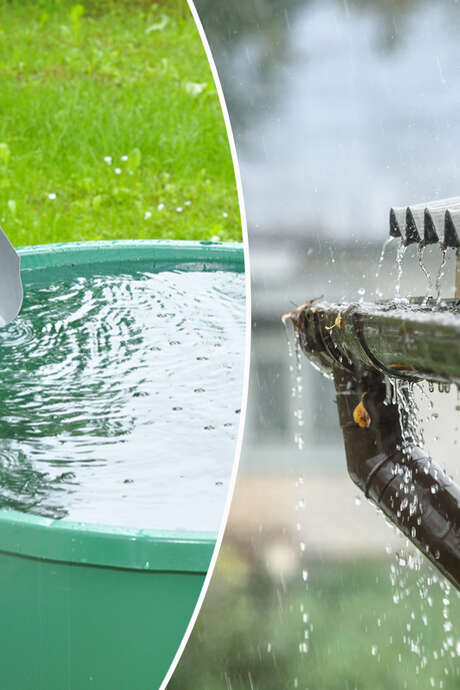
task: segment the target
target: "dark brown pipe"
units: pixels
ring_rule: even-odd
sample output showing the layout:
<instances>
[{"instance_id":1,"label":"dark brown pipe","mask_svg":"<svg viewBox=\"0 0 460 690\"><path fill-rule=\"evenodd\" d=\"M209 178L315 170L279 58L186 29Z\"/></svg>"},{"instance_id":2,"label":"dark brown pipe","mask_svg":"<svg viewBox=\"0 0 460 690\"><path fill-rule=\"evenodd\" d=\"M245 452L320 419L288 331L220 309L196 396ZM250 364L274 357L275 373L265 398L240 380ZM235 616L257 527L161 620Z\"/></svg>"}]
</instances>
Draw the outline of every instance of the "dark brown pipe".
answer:
<instances>
[{"instance_id":1,"label":"dark brown pipe","mask_svg":"<svg viewBox=\"0 0 460 690\"><path fill-rule=\"evenodd\" d=\"M414 444L409 450L402 451L404 444L401 429L406 420L401 420L398 405L386 402L386 387L382 375L364 371L352 373L335 367L334 372L339 416L344 436L348 471L353 481L365 494L434 564L456 587L460 590L460 488ZM354 421L353 412L361 400L370 417L369 427L361 427Z\"/></svg>"}]
</instances>

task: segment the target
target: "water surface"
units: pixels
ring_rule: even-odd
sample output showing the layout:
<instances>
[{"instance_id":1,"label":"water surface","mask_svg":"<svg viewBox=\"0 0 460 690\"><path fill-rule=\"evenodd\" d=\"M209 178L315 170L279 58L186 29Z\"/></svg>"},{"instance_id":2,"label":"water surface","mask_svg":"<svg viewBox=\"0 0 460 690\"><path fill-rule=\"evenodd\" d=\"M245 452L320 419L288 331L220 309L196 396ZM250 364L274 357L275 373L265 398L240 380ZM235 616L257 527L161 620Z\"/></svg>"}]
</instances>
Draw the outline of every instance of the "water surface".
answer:
<instances>
[{"instance_id":1,"label":"water surface","mask_svg":"<svg viewBox=\"0 0 460 690\"><path fill-rule=\"evenodd\" d=\"M242 394L245 306L244 299L244 275L231 272L140 271L132 275L87 275L26 287L23 310L15 322L0 331L0 358L3 366L0 384L0 506L47 516L142 528L216 530L219 524L234 456Z\"/></svg>"}]
</instances>

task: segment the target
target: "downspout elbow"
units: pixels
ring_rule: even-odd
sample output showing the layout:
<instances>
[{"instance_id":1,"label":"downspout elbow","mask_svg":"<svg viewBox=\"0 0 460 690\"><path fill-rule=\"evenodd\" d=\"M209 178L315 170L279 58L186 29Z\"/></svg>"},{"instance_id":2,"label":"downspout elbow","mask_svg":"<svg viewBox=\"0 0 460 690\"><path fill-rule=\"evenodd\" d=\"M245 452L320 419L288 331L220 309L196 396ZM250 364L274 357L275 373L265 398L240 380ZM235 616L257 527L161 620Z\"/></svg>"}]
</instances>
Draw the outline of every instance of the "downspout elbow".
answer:
<instances>
[{"instance_id":1,"label":"downspout elbow","mask_svg":"<svg viewBox=\"0 0 460 690\"><path fill-rule=\"evenodd\" d=\"M340 423L343 431L348 471L351 478L361 490L443 573L456 587L460 590L460 488L425 453L422 448L415 446L406 449L402 433L399 406L386 400L386 387L382 376L373 373L357 378L342 370L336 369L334 374ZM353 417L353 412L360 401L364 403L370 419L368 427L358 426Z\"/></svg>"}]
</instances>

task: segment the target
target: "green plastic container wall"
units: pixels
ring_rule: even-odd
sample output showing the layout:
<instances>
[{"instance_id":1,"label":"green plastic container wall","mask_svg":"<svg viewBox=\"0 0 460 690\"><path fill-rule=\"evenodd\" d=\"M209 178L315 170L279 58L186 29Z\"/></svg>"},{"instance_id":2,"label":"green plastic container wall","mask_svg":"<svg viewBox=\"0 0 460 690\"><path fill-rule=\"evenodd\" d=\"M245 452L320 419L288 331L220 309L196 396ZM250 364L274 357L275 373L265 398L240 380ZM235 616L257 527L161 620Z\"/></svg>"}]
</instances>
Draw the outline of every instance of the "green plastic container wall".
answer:
<instances>
[{"instance_id":1,"label":"green plastic container wall","mask_svg":"<svg viewBox=\"0 0 460 690\"><path fill-rule=\"evenodd\" d=\"M1 656L1 690L156 690L164 677L182 638L204 581L216 540L216 533L206 533L140 530L48 519L0 509L0 609L2 613ZM64 275L108 270L129 272L137 262L159 269L179 268L208 271L222 268L244 272L243 248L237 244L154 241L146 240L45 245L20 249L22 280L26 291L28 284L54 280Z\"/></svg>"}]
</instances>

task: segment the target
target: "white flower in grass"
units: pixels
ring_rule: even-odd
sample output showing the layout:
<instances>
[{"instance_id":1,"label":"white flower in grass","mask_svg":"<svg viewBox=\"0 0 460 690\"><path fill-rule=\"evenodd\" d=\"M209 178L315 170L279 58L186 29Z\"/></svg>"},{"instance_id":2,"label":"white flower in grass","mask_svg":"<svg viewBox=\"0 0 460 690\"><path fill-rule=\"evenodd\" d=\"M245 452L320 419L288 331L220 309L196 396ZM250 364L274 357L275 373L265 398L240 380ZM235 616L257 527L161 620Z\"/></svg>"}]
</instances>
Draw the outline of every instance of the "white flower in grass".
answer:
<instances>
[{"instance_id":1,"label":"white flower in grass","mask_svg":"<svg viewBox=\"0 0 460 690\"><path fill-rule=\"evenodd\" d=\"M214 242L219 242L220 240L220 236L216 235L215 235L211 237L211 241Z\"/></svg>"},{"instance_id":2,"label":"white flower in grass","mask_svg":"<svg viewBox=\"0 0 460 690\"><path fill-rule=\"evenodd\" d=\"M127 155L123 155L122 157L121 155L121 161L125 162L128 161L128 157Z\"/></svg>"},{"instance_id":3,"label":"white flower in grass","mask_svg":"<svg viewBox=\"0 0 460 690\"><path fill-rule=\"evenodd\" d=\"M223 212L222 215L225 219L226 218L228 217L228 213L227 212Z\"/></svg>"},{"instance_id":4,"label":"white flower in grass","mask_svg":"<svg viewBox=\"0 0 460 690\"><path fill-rule=\"evenodd\" d=\"M121 172L121 168L116 167L114 172L116 173L114 174L120 175L122 171Z\"/></svg>"},{"instance_id":5,"label":"white flower in grass","mask_svg":"<svg viewBox=\"0 0 460 690\"><path fill-rule=\"evenodd\" d=\"M186 206L190 206L191 205L191 201L190 200L186 200L188 201L185 201L184 205Z\"/></svg>"},{"instance_id":6,"label":"white flower in grass","mask_svg":"<svg viewBox=\"0 0 460 690\"><path fill-rule=\"evenodd\" d=\"M110 156L106 156L105 155L104 160L108 165L111 165L112 161L112 157Z\"/></svg>"},{"instance_id":7,"label":"white flower in grass","mask_svg":"<svg viewBox=\"0 0 460 690\"><path fill-rule=\"evenodd\" d=\"M157 210L160 211L164 209L164 203L160 203L159 205L158 203Z\"/></svg>"},{"instance_id":8,"label":"white flower in grass","mask_svg":"<svg viewBox=\"0 0 460 690\"><path fill-rule=\"evenodd\" d=\"M185 82L184 88L187 93L193 97L199 96L206 88L208 82L199 83L189 82Z\"/></svg>"},{"instance_id":9,"label":"white flower in grass","mask_svg":"<svg viewBox=\"0 0 460 690\"><path fill-rule=\"evenodd\" d=\"M57 199L56 198L56 194L53 192L52 192L48 194L48 199L53 200Z\"/></svg>"},{"instance_id":10,"label":"white flower in grass","mask_svg":"<svg viewBox=\"0 0 460 690\"><path fill-rule=\"evenodd\" d=\"M176 208L176 212L179 213L181 213L183 211L183 207L180 207L180 206Z\"/></svg>"},{"instance_id":11,"label":"white flower in grass","mask_svg":"<svg viewBox=\"0 0 460 690\"><path fill-rule=\"evenodd\" d=\"M147 220L151 218L152 214L150 211L146 211L144 215L144 219Z\"/></svg>"}]
</instances>

